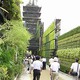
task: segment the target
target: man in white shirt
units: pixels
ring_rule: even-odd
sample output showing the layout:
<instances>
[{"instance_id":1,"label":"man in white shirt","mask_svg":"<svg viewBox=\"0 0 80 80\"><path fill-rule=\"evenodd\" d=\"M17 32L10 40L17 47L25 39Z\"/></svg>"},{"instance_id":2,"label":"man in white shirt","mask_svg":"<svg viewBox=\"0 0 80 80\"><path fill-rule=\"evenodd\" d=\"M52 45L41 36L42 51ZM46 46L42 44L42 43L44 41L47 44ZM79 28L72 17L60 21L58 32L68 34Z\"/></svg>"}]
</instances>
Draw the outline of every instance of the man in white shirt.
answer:
<instances>
[{"instance_id":1,"label":"man in white shirt","mask_svg":"<svg viewBox=\"0 0 80 80\"><path fill-rule=\"evenodd\" d=\"M72 74L73 77L74 77L74 80L78 80L79 70L80 69L80 66L79 63L78 63L79 59L76 59L74 63L72 63L71 67L70 67L69 75L71 72L74 72ZM75 76L75 77L74 76Z\"/></svg>"},{"instance_id":2,"label":"man in white shirt","mask_svg":"<svg viewBox=\"0 0 80 80\"><path fill-rule=\"evenodd\" d=\"M60 65L57 58L55 57L54 56L54 60L50 67L50 71L51 79L54 80L58 80L58 74L60 67Z\"/></svg>"},{"instance_id":3,"label":"man in white shirt","mask_svg":"<svg viewBox=\"0 0 80 80\"><path fill-rule=\"evenodd\" d=\"M58 57L58 55L54 56L56 57L59 63L60 63L60 61Z\"/></svg>"},{"instance_id":4,"label":"man in white shirt","mask_svg":"<svg viewBox=\"0 0 80 80\"><path fill-rule=\"evenodd\" d=\"M33 73L33 80L39 80L40 78L41 71L43 66L42 62L40 61L40 57L38 56L36 56L36 60L34 61L32 65Z\"/></svg>"}]
</instances>

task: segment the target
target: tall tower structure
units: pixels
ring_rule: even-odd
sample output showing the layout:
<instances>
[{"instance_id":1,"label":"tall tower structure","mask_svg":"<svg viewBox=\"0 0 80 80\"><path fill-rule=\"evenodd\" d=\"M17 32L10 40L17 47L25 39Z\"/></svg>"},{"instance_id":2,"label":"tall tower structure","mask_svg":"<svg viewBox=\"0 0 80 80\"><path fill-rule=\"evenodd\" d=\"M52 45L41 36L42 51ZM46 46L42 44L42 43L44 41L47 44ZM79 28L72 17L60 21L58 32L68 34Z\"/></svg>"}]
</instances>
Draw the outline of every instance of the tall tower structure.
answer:
<instances>
[{"instance_id":1,"label":"tall tower structure","mask_svg":"<svg viewBox=\"0 0 80 80\"><path fill-rule=\"evenodd\" d=\"M33 0L31 3L31 0L28 2L30 3L25 6L23 6L23 21L25 21L25 24L24 22L26 29L33 35L33 39L32 37L30 41L29 40L30 43L28 47L28 50L32 51L32 54L37 54L38 50L39 52L39 46L40 48L42 41L41 43L41 39L43 31L43 23L42 25L40 17L41 13L40 14L41 7L39 7L34 3L38 3Z\"/></svg>"}]
</instances>

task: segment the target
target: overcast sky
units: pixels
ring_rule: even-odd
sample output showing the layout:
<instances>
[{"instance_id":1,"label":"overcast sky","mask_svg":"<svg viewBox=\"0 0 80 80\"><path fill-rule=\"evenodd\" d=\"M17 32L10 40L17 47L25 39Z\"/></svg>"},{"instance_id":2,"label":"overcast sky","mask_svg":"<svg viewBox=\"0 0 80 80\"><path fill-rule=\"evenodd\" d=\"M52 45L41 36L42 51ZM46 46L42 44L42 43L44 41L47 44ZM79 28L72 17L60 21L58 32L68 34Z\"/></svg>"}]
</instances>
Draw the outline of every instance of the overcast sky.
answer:
<instances>
[{"instance_id":1,"label":"overcast sky","mask_svg":"<svg viewBox=\"0 0 80 80\"><path fill-rule=\"evenodd\" d=\"M42 7L41 12L41 21L44 22L44 30L46 30L55 19L61 19L61 32L59 33L63 34L80 25L80 0L38 0L37 6L38 5ZM25 5L29 0L22 0L25 1Z\"/></svg>"}]
</instances>

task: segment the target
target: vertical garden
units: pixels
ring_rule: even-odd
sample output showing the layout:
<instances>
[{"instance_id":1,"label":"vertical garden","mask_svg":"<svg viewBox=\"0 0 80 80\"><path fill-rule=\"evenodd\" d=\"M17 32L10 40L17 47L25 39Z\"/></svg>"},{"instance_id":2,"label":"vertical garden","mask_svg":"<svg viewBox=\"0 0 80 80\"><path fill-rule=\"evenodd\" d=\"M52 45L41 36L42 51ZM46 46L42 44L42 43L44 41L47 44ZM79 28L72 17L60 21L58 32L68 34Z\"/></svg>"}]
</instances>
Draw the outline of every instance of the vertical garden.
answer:
<instances>
[{"instance_id":1,"label":"vertical garden","mask_svg":"<svg viewBox=\"0 0 80 80\"><path fill-rule=\"evenodd\" d=\"M5 13L7 12L3 11L4 17L5 22L1 24L0 25L0 80L14 80L15 77L21 73L23 66L22 62L25 54L27 50L28 42L29 44L28 40L30 39L31 35L27 30L26 32L26 28L23 25L20 14L20 0L4 0L2 5L1 6L1 7L9 12L10 13Z\"/></svg>"},{"instance_id":2,"label":"vertical garden","mask_svg":"<svg viewBox=\"0 0 80 80\"><path fill-rule=\"evenodd\" d=\"M54 37L55 39L55 26L54 21L44 33L43 36L43 43L42 52L42 56L46 57L47 59L47 63L48 61L48 60L51 56L53 51L55 48L55 42L54 44L55 40Z\"/></svg>"},{"instance_id":3,"label":"vertical garden","mask_svg":"<svg viewBox=\"0 0 80 80\"><path fill-rule=\"evenodd\" d=\"M68 32L64 34L59 36L58 39L58 49L56 54L59 56L60 60L61 68L60 67L61 71L62 71L66 73L68 73L71 65L75 60L77 58L79 58L80 60L80 26L77 27ZM47 59L47 63L48 61L48 60L53 52L54 52L55 46L55 30L54 26L55 28L54 21L44 33L43 36L43 43L42 52L42 56L46 57Z\"/></svg>"},{"instance_id":4,"label":"vertical garden","mask_svg":"<svg viewBox=\"0 0 80 80\"><path fill-rule=\"evenodd\" d=\"M71 65L75 60L75 58L79 58L80 59L79 55L80 57L80 26L77 27L66 33L60 36L58 42L58 49L57 53L61 61L61 70L67 73L69 70Z\"/></svg>"}]
</instances>

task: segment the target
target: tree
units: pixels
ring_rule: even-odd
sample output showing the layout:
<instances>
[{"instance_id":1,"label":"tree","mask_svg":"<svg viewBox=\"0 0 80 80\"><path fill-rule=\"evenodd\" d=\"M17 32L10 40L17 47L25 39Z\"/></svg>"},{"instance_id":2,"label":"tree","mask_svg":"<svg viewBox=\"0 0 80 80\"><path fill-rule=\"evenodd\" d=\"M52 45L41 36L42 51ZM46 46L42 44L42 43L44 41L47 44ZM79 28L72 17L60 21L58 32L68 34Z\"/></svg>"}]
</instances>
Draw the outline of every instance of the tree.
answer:
<instances>
[{"instance_id":1,"label":"tree","mask_svg":"<svg viewBox=\"0 0 80 80\"><path fill-rule=\"evenodd\" d=\"M8 21L4 24L1 26L1 30L3 33L1 34L3 34L0 39L1 39L0 42L1 40L0 47L0 62L1 66L0 64L0 69L6 69L6 70L5 74L7 72L6 76L8 75L8 77L6 77L4 75L5 79L6 80L13 80L14 76L21 73L22 67L22 62L24 54L27 50L28 43L28 39L29 40L31 36L28 31L27 32L25 27L23 27L22 21L18 20L19 21L9 21L8 23ZM2 72L1 76L3 74Z\"/></svg>"},{"instance_id":2,"label":"tree","mask_svg":"<svg viewBox=\"0 0 80 80\"><path fill-rule=\"evenodd\" d=\"M8 14L4 12L4 14L8 20L14 19L18 19L16 20L20 19L20 6L21 0L4 0L3 3L2 7L8 11L9 13Z\"/></svg>"}]
</instances>

